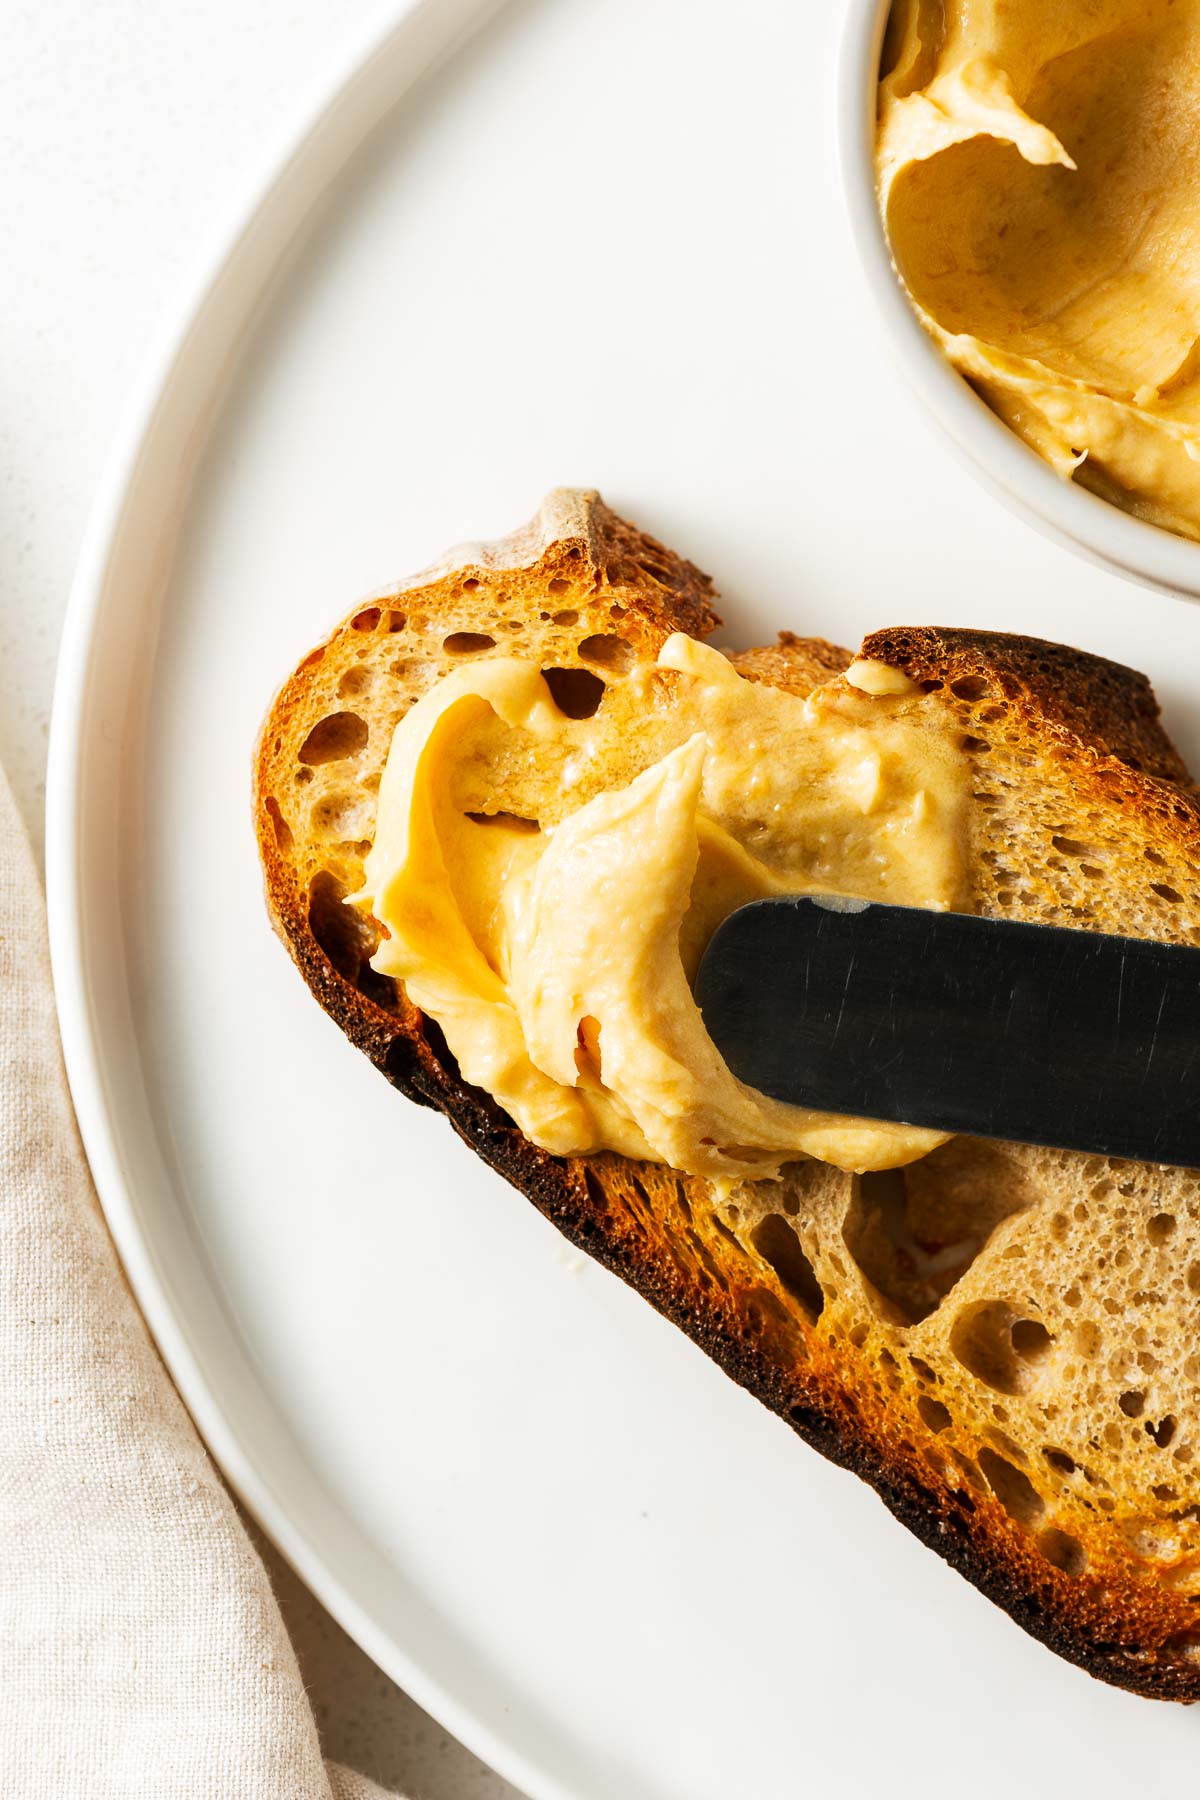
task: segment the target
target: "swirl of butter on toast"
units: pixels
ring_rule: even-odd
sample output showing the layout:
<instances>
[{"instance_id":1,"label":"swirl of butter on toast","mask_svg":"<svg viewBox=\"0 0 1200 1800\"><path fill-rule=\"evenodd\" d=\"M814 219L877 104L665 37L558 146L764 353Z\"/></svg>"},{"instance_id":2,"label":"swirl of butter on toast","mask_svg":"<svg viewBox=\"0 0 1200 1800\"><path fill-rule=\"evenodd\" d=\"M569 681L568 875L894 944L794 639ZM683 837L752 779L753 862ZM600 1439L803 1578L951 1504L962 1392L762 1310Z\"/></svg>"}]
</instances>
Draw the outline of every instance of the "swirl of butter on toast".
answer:
<instances>
[{"instance_id":1,"label":"swirl of butter on toast","mask_svg":"<svg viewBox=\"0 0 1200 1800\"><path fill-rule=\"evenodd\" d=\"M826 1114L773 1101L735 1079L707 1032L689 986L706 944L722 918L748 901L777 893L838 892L942 909L962 904L966 774L956 735L921 712L912 684L875 664L805 699L741 676L720 652L677 633L629 680L646 684L646 732L638 772L607 787L599 777L611 758L602 706L595 719L567 719L535 664L496 656L446 674L397 724L380 790L377 828L357 903L384 927L372 967L403 982L410 1000L438 1022L465 1081L490 1093L532 1142L559 1156L611 1151L728 1183L776 1174L784 1163L807 1155L856 1171L898 1166L928 1153L944 1134ZM556 801L550 822L513 813L534 768ZM580 804L563 803L580 784Z\"/></svg>"}]
</instances>

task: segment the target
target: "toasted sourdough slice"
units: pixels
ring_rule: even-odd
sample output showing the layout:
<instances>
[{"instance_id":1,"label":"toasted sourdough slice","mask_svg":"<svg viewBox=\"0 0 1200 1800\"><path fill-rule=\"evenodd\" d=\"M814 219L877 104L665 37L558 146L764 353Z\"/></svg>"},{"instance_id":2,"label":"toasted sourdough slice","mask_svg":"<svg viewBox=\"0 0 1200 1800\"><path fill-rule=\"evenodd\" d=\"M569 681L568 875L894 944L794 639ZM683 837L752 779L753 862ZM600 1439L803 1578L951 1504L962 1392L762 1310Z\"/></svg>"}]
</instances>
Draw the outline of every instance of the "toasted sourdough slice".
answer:
<instances>
[{"instance_id":1,"label":"toasted sourdough slice","mask_svg":"<svg viewBox=\"0 0 1200 1800\"><path fill-rule=\"evenodd\" d=\"M677 629L703 636L717 624L709 579L613 515L594 493L554 493L528 528L499 543L463 547L430 572L357 610L286 681L264 726L255 764L255 816L272 919L320 1004L399 1090L445 1113L458 1134L579 1246L620 1275L811 1444L869 1481L897 1517L1045 1644L1104 1679L1152 1697L1200 1697L1200 1174L960 1138L903 1171L855 1178L815 1162L790 1164L780 1180L743 1185L721 1203L705 1181L607 1155L560 1161L530 1144L486 1095L463 1084L439 1030L370 967L372 927L341 901L358 886L373 832L376 793L395 721L439 676L465 658L513 652L538 661L563 711L610 718L614 783L636 764L637 720L623 696L624 677ZM861 649L914 679L933 718L953 714L971 770L969 907L981 914L1200 943L1200 809L1144 677L1061 646L962 630L880 630ZM783 633L779 645L734 657L743 674L803 694L840 679L850 653ZM555 817L555 796L530 792L543 824Z\"/></svg>"}]
</instances>

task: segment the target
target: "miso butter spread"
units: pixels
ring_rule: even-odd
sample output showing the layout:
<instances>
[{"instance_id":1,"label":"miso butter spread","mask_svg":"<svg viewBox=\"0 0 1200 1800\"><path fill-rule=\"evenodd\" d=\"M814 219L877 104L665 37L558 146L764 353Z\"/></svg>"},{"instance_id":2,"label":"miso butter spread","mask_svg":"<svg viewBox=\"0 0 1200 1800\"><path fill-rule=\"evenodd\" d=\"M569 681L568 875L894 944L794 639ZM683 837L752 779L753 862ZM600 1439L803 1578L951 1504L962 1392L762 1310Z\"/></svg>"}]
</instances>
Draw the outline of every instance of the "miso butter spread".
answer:
<instances>
[{"instance_id":1,"label":"miso butter spread","mask_svg":"<svg viewBox=\"0 0 1200 1800\"><path fill-rule=\"evenodd\" d=\"M897 0L885 41L877 146L879 198L897 267L926 325L948 356L1004 421L1060 471L1142 518L1195 539L1200 532L1200 0Z\"/></svg>"},{"instance_id":2,"label":"miso butter spread","mask_svg":"<svg viewBox=\"0 0 1200 1800\"><path fill-rule=\"evenodd\" d=\"M902 674L867 661L807 699L743 678L720 652L679 634L623 682L639 728L614 740L603 704L592 718L567 717L535 664L498 655L457 669L438 681L397 725L380 790L377 830L356 904L369 908L385 929L373 967L404 982L410 999L438 1022L467 1082L487 1090L534 1143L563 1156L607 1149L725 1182L774 1174L784 1162L807 1154L855 1171L900 1165L930 1151L942 1138L933 1132L821 1114L774 1102L736 1081L707 1034L689 985L712 931L738 905L777 892L835 892L944 910L962 903L966 775L957 737Z\"/></svg>"}]
</instances>

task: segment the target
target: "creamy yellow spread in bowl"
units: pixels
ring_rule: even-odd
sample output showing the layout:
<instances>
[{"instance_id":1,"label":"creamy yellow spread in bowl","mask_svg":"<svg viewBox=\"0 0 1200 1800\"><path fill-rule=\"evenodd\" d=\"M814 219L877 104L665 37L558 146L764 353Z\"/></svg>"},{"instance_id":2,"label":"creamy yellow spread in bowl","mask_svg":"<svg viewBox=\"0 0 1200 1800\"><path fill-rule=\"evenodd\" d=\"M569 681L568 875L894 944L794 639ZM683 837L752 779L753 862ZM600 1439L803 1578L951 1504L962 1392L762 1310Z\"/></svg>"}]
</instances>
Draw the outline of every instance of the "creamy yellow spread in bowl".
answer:
<instances>
[{"instance_id":1,"label":"creamy yellow spread in bowl","mask_svg":"<svg viewBox=\"0 0 1200 1800\"><path fill-rule=\"evenodd\" d=\"M466 1081L488 1092L534 1143L559 1156L610 1150L726 1183L776 1174L784 1163L808 1155L857 1172L910 1163L943 1140L936 1132L817 1113L771 1100L737 1081L707 1034L690 985L712 931L735 907L777 892L829 892L945 910L963 902L967 779L959 732L939 723L907 678L885 665L863 661L807 699L742 676L721 652L678 633L626 679L637 736L615 760L604 717L567 717L536 663L498 655L444 675L397 725L380 789L377 827L357 903L383 927L374 969L402 981L410 999L438 1023Z\"/></svg>"},{"instance_id":2,"label":"creamy yellow spread in bowl","mask_svg":"<svg viewBox=\"0 0 1200 1800\"><path fill-rule=\"evenodd\" d=\"M840 98L844 171L860 248L909 372L944 425L1007 496L1056 533L1110 565L1172 591L1200 592L1200 246L1200 0L894 0L849 0Z\"/></svg>"}]
</instances>

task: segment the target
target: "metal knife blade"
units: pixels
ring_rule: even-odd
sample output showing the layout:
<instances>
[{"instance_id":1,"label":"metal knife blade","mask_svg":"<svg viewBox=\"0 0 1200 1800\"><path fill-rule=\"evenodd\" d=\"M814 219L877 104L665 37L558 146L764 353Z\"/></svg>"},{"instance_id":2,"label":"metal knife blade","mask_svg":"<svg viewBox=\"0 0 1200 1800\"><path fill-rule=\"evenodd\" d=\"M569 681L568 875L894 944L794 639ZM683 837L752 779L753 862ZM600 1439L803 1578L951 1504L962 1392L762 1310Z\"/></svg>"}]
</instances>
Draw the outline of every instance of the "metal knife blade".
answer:
<instances>
[{"instance_id":1,"label":"metal knife blade","mask_svg":"<svg viewBox=\"0 0 1200 1800\"><path fill-rule=\"evenodd\" d=\"M789 897L753 902L730 915L715 932L700 965L695 992L707 1030L736 1076L772 1098L817 1109L980 1136L1200 1168L1200 949L1054 927L825 897Z\"/></svg>"}]
</instances>

